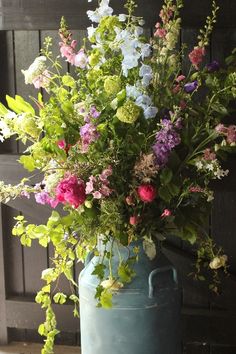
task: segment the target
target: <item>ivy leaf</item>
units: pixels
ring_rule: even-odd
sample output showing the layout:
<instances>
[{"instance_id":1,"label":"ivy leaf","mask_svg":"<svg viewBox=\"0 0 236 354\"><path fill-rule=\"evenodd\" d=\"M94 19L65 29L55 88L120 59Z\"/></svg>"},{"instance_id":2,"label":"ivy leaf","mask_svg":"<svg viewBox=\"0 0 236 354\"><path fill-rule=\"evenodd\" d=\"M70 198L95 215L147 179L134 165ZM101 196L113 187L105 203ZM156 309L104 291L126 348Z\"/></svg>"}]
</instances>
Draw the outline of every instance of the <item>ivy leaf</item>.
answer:
<instances>
[{"instance_id":1,"label":"ivy leaf","mask_svg":"<svg viewBox=\"0 0 236 354\"><path fill-rule=\"evenodd\" d=\"M95 267L93 273L92 271L92 275L96 275L99 279L103 279L104 277L106 266L103 264L97 264Z\"/></svg>"},{"instance_id":2,"label":"ivy leaf","mask_svg":"<svg viewBox=\"0 0 236 354\"><path fill-rule=\"evenodd\" d=\"M112 292L110 290L106 289L102 291L100 299L101 306L106 309L111 309L112 307Z\"/></svg>"},{"instance_id":3,"label":"ivy leaf","mask_svg":"<svg viewBox=\"0 0 236 354\"><path fill-rule=\"evenodd\" d=\"M131 282L133 275L134 277L134 272L129 266L129 265L123 262L119 265L118 270L118 274L122 282L127 283Z\"/></svg>"},{"instance_id":4,"label":"ivy leaf","mask_svg":"<svg viewBox=\"0 0 236 354\"><path fill-rule=\"evenodd\" d=\"M58 303L60 304L64 304L66 302L67 298L67 297L64 293L60 292L58 293L56 293L53 297L54 302L58 304Z\"/></svg>"}]
</instances>

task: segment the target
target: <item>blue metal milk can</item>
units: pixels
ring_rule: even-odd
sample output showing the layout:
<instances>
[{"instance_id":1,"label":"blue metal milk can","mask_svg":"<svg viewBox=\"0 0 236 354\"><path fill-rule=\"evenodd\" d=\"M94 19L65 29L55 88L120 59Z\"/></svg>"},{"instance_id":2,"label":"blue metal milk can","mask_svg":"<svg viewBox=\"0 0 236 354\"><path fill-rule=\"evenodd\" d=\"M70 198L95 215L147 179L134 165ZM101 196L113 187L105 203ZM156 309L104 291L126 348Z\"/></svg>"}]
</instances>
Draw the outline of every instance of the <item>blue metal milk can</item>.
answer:
<instances>
[{"instance_id":1,"label":"blue metal milk can","mask_svg":"<svg viewBox=\"0 0 236 354\"><path fill-rule=\"evenodd\" d=\"M97 307L95 298L94 300L95 291L98 281L96 276L91 275L98 261L98 257L93 257L81 273L79 280L80 312L81 330L81 344L82 354L181 354L180 318L181 300L180 289L178 285L177 274L175 268L163 254L159 254L154 260L150 261L144 252L142 246L140 248L139 259L134 268L136 275L132 282L127 284L113 295L113 307L109 310ZM120 255L125 258L126 248L120 245L119 249ZM119 257L114 248L114 255L113 260L114 264L118 264Z\"/></svg>"}]
</instances>

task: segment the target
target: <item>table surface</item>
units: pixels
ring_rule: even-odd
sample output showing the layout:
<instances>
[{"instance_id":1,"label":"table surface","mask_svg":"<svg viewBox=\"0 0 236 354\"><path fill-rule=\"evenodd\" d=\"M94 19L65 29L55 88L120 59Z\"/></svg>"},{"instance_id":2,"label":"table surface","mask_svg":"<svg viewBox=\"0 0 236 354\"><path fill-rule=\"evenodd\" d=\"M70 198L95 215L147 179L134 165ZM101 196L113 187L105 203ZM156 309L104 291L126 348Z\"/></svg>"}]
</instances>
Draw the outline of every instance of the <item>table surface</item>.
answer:
<instances>
[{"instance_id":1,"label":"table surface","mask_svg":"<svg viewBox=\"0 0 236 354\"><path fill-rule=\"evenodd\" d=\"M5 346L0 346L0 354L40 354L41 352L42 346L41 344L27 343L10 343L9 345ZM55 346L55 349L54 354L81 354L80 348L79 347L65 346Z\"/></svg>"}]
</instances>

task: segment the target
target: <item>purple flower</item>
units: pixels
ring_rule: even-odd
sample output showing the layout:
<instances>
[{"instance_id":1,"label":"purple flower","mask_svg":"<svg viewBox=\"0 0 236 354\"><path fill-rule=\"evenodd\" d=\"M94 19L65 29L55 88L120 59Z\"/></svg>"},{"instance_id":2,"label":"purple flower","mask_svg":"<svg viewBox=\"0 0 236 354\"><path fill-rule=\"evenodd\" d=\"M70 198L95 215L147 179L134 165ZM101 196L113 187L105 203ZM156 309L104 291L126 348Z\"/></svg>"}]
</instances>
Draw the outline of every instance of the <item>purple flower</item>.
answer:
<instances>
[{"instance_id":1,"label":"purple flower","mask_svg":"<svg viewBox=\"0 0 236 354\"><path fill-rule=\"evenodd\" d=\"M198 81L196 79L195 81L188 83L184 85L184 89L186 93L192 93L193 91L197 89L198 85Z\"/></svg>"},{"instance_id":2,"label":"purple flower","mask_svg":"<svg viewBox=\"0 0 236 354\"><path fill-rule=\"evenodd\" d=\"M153 151L155 155L156 159L156 163L160 169L161 168L164 167L167 163L172 149L179 144L180 144L181 141L179 133L175 130L179 128L179 124L175 125L169 120L167 119L163 119L162 122L163 127L156 135L156 141L154 145L153 146Z\"/></svg>"},{"instance_id":3,"label":"purple flower","mask_svg":"<svg viewBox=\"0 0 236 354\"><path fill-rule=\"evenodd\" d=\"M87 152L90 144L98 139L100 135L97 130L95 125L94 125L91 123L86 123L85 125L80 128L80 135L82 139L82 152Z\"/></svg>"},{"instance_id":4,"label":"purple flower","mask_svg":"<svg viewBox=\"0 0 236 354\"><path fill-rule=\"evenodd\" d=\"M92 106L90 110L90 113L93 118L98 118L100 116L101 112L97 111L96 107L94 106Z\"/></svg>"},{"instance_id":5,"label":"purple flower","mask_svg":"<svg viewBox=\"0 0 236 354\"><path fill-rule=\"evenodd\" d=\"M215 60L210 63L206 65L206 68L208 72L212 73L218 71L219 71L220 67L220 65L218 61Z\"/></svg>"},{"instance_id":6,"label":"purple flower","mask_svg":"<svg viewBox=\"0 0 236 354\"><path fill-rule=\"evenodd\" d=\"M44 205L48 203L49 195L47 192L43 191L40 192L35 194L35 199L37 203Z\"/></svg>"}]
</instances>

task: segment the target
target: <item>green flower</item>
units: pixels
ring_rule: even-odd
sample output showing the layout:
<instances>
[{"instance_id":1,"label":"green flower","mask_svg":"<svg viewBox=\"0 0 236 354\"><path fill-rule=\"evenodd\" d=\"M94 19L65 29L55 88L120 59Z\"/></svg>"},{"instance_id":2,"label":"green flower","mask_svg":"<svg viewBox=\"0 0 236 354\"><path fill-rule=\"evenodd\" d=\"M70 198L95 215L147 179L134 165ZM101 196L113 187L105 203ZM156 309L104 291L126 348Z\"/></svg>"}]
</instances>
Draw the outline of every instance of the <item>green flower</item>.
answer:
<instances>
[{"instance_id":1,"label":"green flower","mask_svg":"<svg viewBox=\"0 0 236 354\"><path fill-rule=\"evenodd\" d=\"M116 115L119 120L126 123L133 123L137 120L140 115L141 111L140 107L137 106L133 101L129 100L127 101L126 101L124 105L118 108Z\"/></svg>"},{"instance_id":2,"label":"green flower","mask_svg":"<svg viewBox=\"0 0 236 354\"><path fill-rule=\"evenodd\" d=\"M33 117L26 113L22 113L24 114L18 116L14 121L14 127L15 131L19 134L23 134L25 133L32 137L36 139L39 137L40 131L40 130L36 124L35 120Z\"/></svg>"},{"instance_id":3,"label":"green flower","mask_svg":"<svg viewBox=\"0 0 236 354\"><path fill-rule=\"evenodd\" d=\"M113 96L113 95L115 96L121 89L121 80L119 76L115 75L113 76L107 76L106 80L105 78L104 87L105 91L108 95Z\"/></svg>"}]
</instances>

